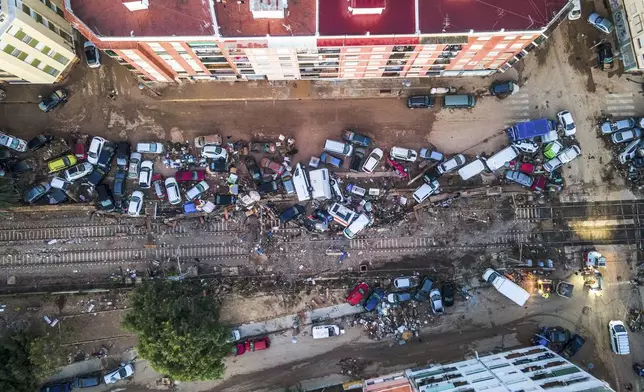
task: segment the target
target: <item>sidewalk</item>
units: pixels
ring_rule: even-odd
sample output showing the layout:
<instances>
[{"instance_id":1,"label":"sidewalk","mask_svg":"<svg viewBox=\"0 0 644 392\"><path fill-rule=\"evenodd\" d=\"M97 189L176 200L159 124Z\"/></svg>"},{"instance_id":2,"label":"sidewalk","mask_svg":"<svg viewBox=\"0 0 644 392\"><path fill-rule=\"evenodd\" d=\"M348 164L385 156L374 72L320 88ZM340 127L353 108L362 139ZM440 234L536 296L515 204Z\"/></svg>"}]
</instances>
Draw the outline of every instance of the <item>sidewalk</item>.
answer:
<instances>
[{"instance_id":1,"label":"sidewalk","mask_svg":"<svg viewBox=\"0 0 644 392\"><path fill-rule=\"evenodd\" d=\"M242 338L273 333L282 331L293 328L294 323L297 315L290 315L266 321L242 325L237 328L240 332ZM300 325L305 325L324 320L329 320L330 323L334 319L340 318L349 315L358 314L364 312L363 306L352 306L345 303L339 305L312 310L304 313L305 316Z\"/></svg>"}]
</instances>

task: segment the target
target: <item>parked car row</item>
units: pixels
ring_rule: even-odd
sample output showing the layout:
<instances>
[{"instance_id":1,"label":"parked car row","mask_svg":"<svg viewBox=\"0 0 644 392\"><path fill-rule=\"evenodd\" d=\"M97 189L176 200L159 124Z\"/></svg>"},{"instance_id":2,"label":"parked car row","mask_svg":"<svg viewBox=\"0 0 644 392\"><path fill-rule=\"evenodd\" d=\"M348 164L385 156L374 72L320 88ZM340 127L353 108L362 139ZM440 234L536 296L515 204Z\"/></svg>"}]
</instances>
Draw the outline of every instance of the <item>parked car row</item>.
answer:
<instances>
[{"instance_id":1,"label":"parked car row","mask_svg":"<svg viewBox=\"0 0 644 392\"><path fill-rule=\"evenodd\" d=\"M617 156L618 160L621 164L625 164L629 163L636 167L644 167L644 145L642 142L642 128L644 128L644 118L627 118L614 121L606 120L599 125L601 134L605 136L610 136L611 140L614 144L628 143Z\"/></svg>"},{"instance_id":2,"label":"parked car row","mask_svg":"<svg viewBox=\"0 0 644 392\"><path fill-rule=\"evenodd\" d=\"M70 392L74 389L81 389L95 387L99 386L103 383L109 385L128 378L132 376L135 370L133 365L131 364L122 363L119 367L109 372L101 377L100 373L81 375L76 377L71 380L64 380L48 384L40 388L40 392Z\"/></svg>"}]
</instances>

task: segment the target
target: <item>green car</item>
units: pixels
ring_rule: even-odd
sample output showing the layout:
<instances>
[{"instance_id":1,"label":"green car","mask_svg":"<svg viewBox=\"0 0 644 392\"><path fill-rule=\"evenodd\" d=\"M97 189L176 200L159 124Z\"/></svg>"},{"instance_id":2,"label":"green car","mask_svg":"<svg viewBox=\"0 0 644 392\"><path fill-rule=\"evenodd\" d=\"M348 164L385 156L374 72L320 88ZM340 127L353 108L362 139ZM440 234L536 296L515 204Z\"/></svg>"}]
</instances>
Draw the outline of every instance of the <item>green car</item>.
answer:
<instances>
[{"instance_id":1,"label":"green car","mask_svg":"<svg viewBox=\"0 0 644 392\"><path fill-rule=\"evenodd\" d=\"M547 159L551 159L557 156L562 150L564 146L559 142L558 141L554 141L547 145L545 149L544 150L544 155Z\"/></svg>"}]
</instances>

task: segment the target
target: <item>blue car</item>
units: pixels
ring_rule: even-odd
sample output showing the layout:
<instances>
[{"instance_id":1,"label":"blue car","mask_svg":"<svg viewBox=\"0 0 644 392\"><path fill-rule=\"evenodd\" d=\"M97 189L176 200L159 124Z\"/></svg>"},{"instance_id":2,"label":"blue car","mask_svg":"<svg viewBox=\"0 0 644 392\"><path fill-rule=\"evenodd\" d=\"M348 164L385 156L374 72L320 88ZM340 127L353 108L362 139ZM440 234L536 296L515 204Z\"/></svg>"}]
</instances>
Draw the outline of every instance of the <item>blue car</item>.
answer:
<instances>
[{"instance_id":1,"label":"blue car","mask_svg":"<svg viewBox=\"0 0 644 392\"><path fill-rule=\"evenodd\" d=\"M417 291L414 297L416 301L420 302L429 300L429 295L431 290L433 286L433 282L430 278L426 277L425 277Z\"/></svg>"},{"instance_id":2,"label":"blue car","mask_svg":"<svg viewBox=\"0 0 644 392\"><path fill-rule=\"evenodd\" d=\"M391 304L397 304L408 301L412 299L412 295L409 293L405 292L401 292L399 293L391 293L387 295L387 301Z\"/></svg>"},{"instance_id":3,"label":"blue car","mask_svg":"<svg viewBox=\"0 0 644 392\"><path fill-rule=\"evenodd\" d=\"M194 202L189 202L184 204L183 209L184 214L187 214L199 212L196 207L196 206Z\"/></svg>"},{"instance_id":4,"label":"blue car","mask_svg":"<svg viewBox=\"0 0 644 392\"><path fill-rule=\"evenodd\" d=\"M385 296L385 291L380 288L375 288L370 295L364 305L365 310L369 312L374 310L380 302Z\"/></svg>"},{"instance_id":5,"label":"blue car","mask_svg":"<svg viewBox=\"0 0 644 392\"><path fill-rule=\"evenodd\" d=\"M320 155L320 159L323 163L327 164L336 168L342 168L343 164L343 160L339 158L333 156L325 152Z\"/></svg>"}]
</instances>

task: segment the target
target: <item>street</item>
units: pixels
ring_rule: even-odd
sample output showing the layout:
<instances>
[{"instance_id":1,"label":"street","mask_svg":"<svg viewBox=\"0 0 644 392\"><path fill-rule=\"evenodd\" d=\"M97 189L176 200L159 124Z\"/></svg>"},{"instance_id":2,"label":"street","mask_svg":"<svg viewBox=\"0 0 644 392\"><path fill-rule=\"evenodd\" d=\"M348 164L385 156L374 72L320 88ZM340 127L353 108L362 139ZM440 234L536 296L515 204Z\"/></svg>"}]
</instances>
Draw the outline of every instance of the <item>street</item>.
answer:
<instances>
[{"instance_id":1,"label":"street","mask_svg":"<svg viewBox=\"0 0 644 392\"><path fill-rule=\"evenodd\" d=\"M103 370L132 356L137 339L119 325L128 308L127 295L138 279L177 270L218 290L222 323L239 327L244 338L267 334L272 342L270 349L228 358L224 380L179 383L176 391L272 391L333 376L345 381L438 362L449 362L482 353L527 346L540 326L561 326L586 338L586 344L572 361L618 390L644 390L644 385L632 370L632 363L644 360L644 334L629 330L632 354L618 357L611 351L607 326L610 319L627 321L630 310L643 308L639 278L642 236L640 195L626 181L623 169L613 161L620 150L598 134L598 123L607 117L616 119L644 115L641 86L626 79L638 78L597 70L592 48L600 35L582 19L562 23L544 45L525 57L516 67L491 78L412 79L409 87L394 79L379 84L366 80L341 83L324 81L187 83L140 89L132 74L107 57L99 70L77 66L64 84L71 96L67 104L47 114L37 108L38 96L49 92L47 85L6 86L7 100L0 104L0 119L6 132L27 140L45 131L71 141L75 135L101 136L111 141L191 143L197 135L220 134L224 141L276 140L280 134L294 139L297 150L291 161L306 163L321 152L325 139L339 139L342 130L355 128L385 151L396 145L418 150L432 145L445 155L489 156L509 144L504 129L520 121L547 117L553 120L561 109L571 111L578 131L565 142L579 144L582 156L563 165L561 191L538 195L489 173L465 183L453 172L440 177L442 194L457 195L444 207L436 194L423 208L403 210L400 198L411 198L411 192L422 183L398 178L392 170L379 169L370 177L338 169L341 180L380 189L387 195L375 202L379 222L349 241L338 231L313 235L293 222L281 223L276 213L246 214L244 210L175 218L182 210L148 198L144 215L137 217L98 213L92 204L25 207L4 213L0 226L0 290L4 293L40 292L30 297L6 297L2 328L21 320L41 320L44 315L57 315L66 329L64 344L79 358L88 358L103 347L109 347L107 359L87 361L82 372ZM403 344L391 335L376 341L359 321L373 316L345 303L347 292L361 280L386 288L400 275L430 276L438 282L453 281L473 294L469 300L457 294L455 305L439 316L431 315L428 303L420 303L419 335ZM517 306L480 279L485 268L511 269L527 260L553 259L556 267L545 276L576 285L571 299L553 295L547 300L534 291L526 307ZM431 86L455 86L459 92L478 95L473 109L407 109L407 95L425 94ZM582 251L594 247L608 258L600 295L589 291L580 275ZM117 386L131 392L153 390L161 376L138 358L134 378ZM346 335L313 341L309 327L319 318L346 326ZM517 80L521 90L503 101L486 91L493 80ZM266 198L277 212L296 203L295 196ZM359 359L364 365L358 374L347 374L339 363L346 358ZM43 171L24 175L21 187L50 177ZM154 171L167 176L173 174L161 157L154 159ZM209 184L221 193L229 185L223 175ZM292 321L307 311L307 319L296 333ZM63 379L81 370L67 368L51 380ZM414 165L410 177L425 173ZM73 295L67 293L91 289L100 291ZM248 177L247 167L239 164L241 176Z\"/></svg>"}]
</instances>

